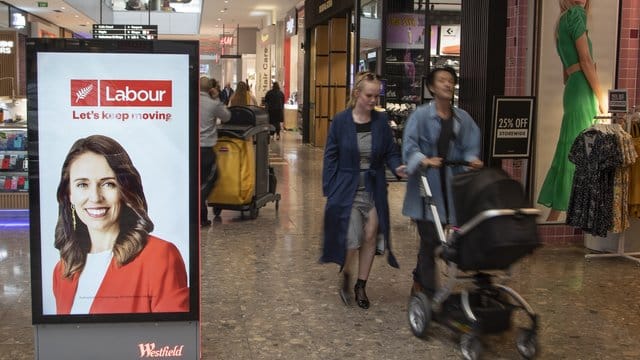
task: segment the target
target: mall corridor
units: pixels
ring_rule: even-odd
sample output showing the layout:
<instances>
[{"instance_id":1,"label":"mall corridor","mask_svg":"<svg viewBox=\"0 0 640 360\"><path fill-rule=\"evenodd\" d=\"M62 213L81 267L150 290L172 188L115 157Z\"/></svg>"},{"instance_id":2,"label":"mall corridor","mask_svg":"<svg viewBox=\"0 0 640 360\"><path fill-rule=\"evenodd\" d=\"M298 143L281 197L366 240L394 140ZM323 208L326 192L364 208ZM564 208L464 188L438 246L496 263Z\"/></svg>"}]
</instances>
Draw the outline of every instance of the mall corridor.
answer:
<instances>
[{"instance_id":1,"label":"mall corridor","mask_svg":"<svg viewBox=\"0 0 640 360\"><path fill-rule=\"evenodd\" d=\"M211 227L202 229L201 255L202 271L201 343L202 359L461 359L457 336L439 325L432 326L425 341L412 336L407 320L407 305L418 243L415 229L400 211L404 189L404 183L389 184L393 244L401 269L390 268L383 257L376 257L367 288L372 308L345 307L338 297L338 266L319 264L324 200L321 189L322 149L301 144L299 132L285 132L281 140L271 144L271 161L278 178L277 190L282 196L277 213L273 202L266 205L255 220L242 219L239 213L225 210ZM620 258L585 261L583 247L547 245L516 265L508 285L516 289L540 315L540 359L640 359L640 267L634 262ZM0 220L0 360L34 359L34 332L31 323L31 309L29 231L27 225L15 226L27 216L4 214ZM518 359L513 330L503 335L484 337L484 359Z\"/></svg>"}]
</instances>

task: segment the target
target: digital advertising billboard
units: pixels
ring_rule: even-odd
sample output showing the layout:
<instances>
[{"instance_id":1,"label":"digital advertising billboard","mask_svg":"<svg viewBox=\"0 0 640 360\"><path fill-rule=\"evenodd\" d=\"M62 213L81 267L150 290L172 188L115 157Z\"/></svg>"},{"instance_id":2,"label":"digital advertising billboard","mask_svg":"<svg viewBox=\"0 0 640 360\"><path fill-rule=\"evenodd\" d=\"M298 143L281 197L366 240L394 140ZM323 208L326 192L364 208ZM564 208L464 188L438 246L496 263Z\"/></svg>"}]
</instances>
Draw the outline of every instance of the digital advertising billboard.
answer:
<instances>
[{"instance_id":1,"label":"digital advertising billboard","mask_svg":"<svg viewBox=\"0 0 640 360\"><path fill-rule=\"evenodd\" d=\"M127 41L52 39L29 39L27 43L28 117L32 283L33 324L168 321L190 321L199 319L198 136L198 43L190 41Z\"/></svg>"}]
</instances>

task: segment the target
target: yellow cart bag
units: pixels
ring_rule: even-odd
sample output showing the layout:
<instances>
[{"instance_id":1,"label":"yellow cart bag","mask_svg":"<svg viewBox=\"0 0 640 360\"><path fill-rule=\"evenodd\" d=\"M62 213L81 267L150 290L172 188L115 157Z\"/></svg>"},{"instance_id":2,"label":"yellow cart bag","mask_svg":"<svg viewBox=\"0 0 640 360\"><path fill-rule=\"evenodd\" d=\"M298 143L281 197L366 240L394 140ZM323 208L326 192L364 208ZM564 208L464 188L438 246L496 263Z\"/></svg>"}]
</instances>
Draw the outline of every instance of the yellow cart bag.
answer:
<instances>
[{"instance_id":1,"label":"yellow cart bag","mask_svg":"<svg viewBox=\"0 0 640 360\"><path fill-rule=\"evenodd\" d=\"M212 191L208 197L209 204L234 205L243 205L251 202L255 191L255 156L252 138L247 140L228 137L220 137L214 148L217 155L217 181Z\"/></svg>"}]
</instances>

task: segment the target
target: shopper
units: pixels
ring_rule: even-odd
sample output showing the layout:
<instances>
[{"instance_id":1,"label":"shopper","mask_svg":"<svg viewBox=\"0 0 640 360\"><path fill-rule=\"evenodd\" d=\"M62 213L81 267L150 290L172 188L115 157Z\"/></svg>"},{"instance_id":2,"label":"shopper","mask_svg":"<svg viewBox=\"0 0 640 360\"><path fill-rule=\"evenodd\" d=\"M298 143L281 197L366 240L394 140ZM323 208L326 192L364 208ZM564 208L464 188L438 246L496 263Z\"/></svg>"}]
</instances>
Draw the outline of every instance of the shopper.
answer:
<instances>
[{"instance_id":1,"label":"shopper","mask_svg":"<svg viewBox=\"0 0 640 360\"><path fill-rule=\"evenodd\" d=\"M389 213L387 195L387 184L385 174L385 165L398 176L405 176L399 150L394 142L386 113L374 110L379 98L380 82L375 74L368 72L357 73L347 109L335 115L331 123L324 153L323 166L323 192L327 199L324 215L324 241L321 262L331 262L339 264L343 273L340 295L347 306L351 301L351 267L357 258L357 281L354 288L356 302L359 307L367 309L370 304L365 289L376 250L376 241L378 233L384 235L386 246L389 250L388 261L393 267L399 267L389 245Z\"/></svg>"},{"instance_id":2,"label":"shopper","mask_svg":"<svg viewBox=\"0 0 640 360\"><path fill-rule=\"evenodd\" d=\"M231 87L230 83L227 82L222 90L220 94L220 99L224 104L228 106L229 104L229 100L233 94L235 92L234 91Z\"/></svg>"},{"instance_id":3,"label":"shopper","mask_svg":"<svg viewBox=\"0 0 640 360\"><path fill-rule=\"evenodd\" d=\"M244 106L251 105L258 106L257 101L255 97L251 93L246 82L240 81L237 86L236 90L230 98L229 102L229 106Z\"/></svg>"},{"instance_id":4,"label":"shopper","mask_svg":"<svg viewBox=\"0 0 640 360\"><path fill-rule=\"evenodd\" d=\"M430 103L419 106L409 117L403 133L402 154L407 165L408 179L402 213L416 222L420 238L420 244L416 267L414 271L414 285L412 291L421 291L431 297L437 288L434 253L439 241L433 216L424 200L421 189L421 175L425 173L432 193L432 199L436 206L440 221L446 224L455 224L455 214L453 210L451 183L453 175L469 168L460 166L452 167L444 166L444 160L459 161L468 161L471 168L481 168L484 164L479 160L480 144L480 130L468 113L453 106L454 89L457 82L456 70L450 67L433 69L427 76L428 88L433 98Z\"/></svg>"},{"instance_id":5,"label":"shopper","mask_svg":"<svg viewBox=\"0 0 640 360\"><path fill-rule=\"evenodd\" d=\"M265 96L265 104L268 111L270 124L274 127L274 132L270 135L275 135L276 140L280 140L281 123L284 122L284 101L285 103L284 93L280 89L279 82L273 82L272 89L267 92Z\"/></svg>"},{"instance_id":6,"label":"shopper","mask_svg":"<svg viewBox=\"0 0 640 360\"><path fill-rule=\"evenodd\" d=\"M599 112L604 114L604 94L601 89L592 55L591 42L588 36L587 27L587 21L590 4L590 0L560 0L560 7L561 13L556 25L556 48L562 63L564 84L562 124L554 156L539 195L538 203L551 209L546 221L557 221L561 213L567 210L576 166L568 160L568 153L574 141L579 134L593 123L594 116Z\"/></svg>"},{"instance_id":7,"label":"shopper","mask_svg":"<svg viewBox=\"0 0 640 360\"><path fill-rule=\"evenodd\" d=\"M217 123L218 119L223 123L229 121L231 117L231 113L219 99L219 86L216 80L205 77L200 77L200 112L199 116L200 140L200 179L201 201L200 218L201 226L204 227L211 225L211 220L208 219L208 215L207 198L211 192L215 184L217 178L216 155L214 148L217 142Z\"/></svg>"},{"instance_id":8,"label":"shopper","mask_svg":"<svg viewBox=\"0 0 640 360\"><path fill-rule=\"evenodd\" d=\"M64 161L57 193L59 212L55 233L55 246L60 252L60 259L54 268L53 289L58 314L138 313L158 312L189 312L189 291L185 264L176 246L150 234L155 226L148 215L147 204L140 175L124 148L112 138L100 135L94 135L75 141Z\"/></svg>"}]
</instances>

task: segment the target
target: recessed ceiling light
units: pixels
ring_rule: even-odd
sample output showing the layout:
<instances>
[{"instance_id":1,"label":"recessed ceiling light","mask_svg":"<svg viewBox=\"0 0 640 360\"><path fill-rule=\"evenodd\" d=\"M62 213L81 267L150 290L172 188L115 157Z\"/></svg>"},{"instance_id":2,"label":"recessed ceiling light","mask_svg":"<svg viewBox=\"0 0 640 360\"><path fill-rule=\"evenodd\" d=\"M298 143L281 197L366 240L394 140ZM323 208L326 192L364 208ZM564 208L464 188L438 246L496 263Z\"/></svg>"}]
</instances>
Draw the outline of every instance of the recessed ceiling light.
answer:
<instances>
[{"instance_id":1,"label":"recessed ceiling light","mask_svg":"<svg viewBox=\"0 0 640 360\"><path fill-rule=\"evenodd\" d=\"M216 20L220 21L223 19L219 18Z\"/></svg>"}]
</instances>

